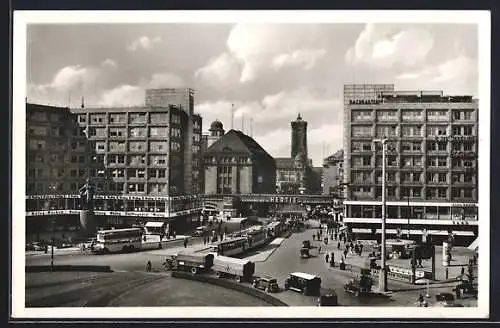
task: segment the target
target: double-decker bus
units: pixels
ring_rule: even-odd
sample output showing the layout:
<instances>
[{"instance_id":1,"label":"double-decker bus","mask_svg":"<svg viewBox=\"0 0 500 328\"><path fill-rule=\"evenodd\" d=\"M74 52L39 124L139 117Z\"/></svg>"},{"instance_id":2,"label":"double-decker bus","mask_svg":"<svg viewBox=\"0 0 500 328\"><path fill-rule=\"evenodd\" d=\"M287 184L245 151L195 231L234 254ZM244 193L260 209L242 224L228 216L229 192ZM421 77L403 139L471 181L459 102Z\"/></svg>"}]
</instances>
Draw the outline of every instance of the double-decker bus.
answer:
<instances>
[{"instance_id":1,"label":"double-decker bus","mask_svg":"<svg viewBox=\"0 0 500 328\"><path fill-rule=\"evenodd\" d=\"M232 239L221 241L212 246L212 251L218 255L228 256L240 254L244 252L248 249L248 237L240 237Z\"/></svg>"},{"instance_id":2,"label":"double-decker bus","mask_svg":"<svg viewBox=\"0 0 500 328\"><path fill-rule=\"evenodd\" d=\"M267 233L265 229L261 226L252 226L244 231L242 234L248 238L248 248L251 249L258 247L266 243L267 239Z\"/></svg>"},{"instance_id":3,"label":"double-decker bus","mask_svg":"<svg viewBox=\"0 0 500 328\"><path fill-rule=\"evenodd\" d=\"M124 251L130 251L137 250L141 249L142 244L143 230L142 228L127 228L125 229L102 230L97 232L96 242L94 246L94 252L99 253L104 253Z\"/></svg>"}]
</instances>

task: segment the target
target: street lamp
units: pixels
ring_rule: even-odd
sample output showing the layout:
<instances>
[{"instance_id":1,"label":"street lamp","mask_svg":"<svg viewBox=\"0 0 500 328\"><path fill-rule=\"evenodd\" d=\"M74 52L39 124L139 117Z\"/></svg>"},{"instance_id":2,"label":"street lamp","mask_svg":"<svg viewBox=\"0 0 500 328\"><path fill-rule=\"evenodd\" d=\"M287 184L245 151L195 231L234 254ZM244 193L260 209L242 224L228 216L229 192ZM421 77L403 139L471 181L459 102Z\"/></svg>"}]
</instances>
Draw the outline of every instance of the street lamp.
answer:
<instances>
[{"instance_id":1,"label":"street lamp","mask_svg":"<svg viewBox=\"0 0 500 328\"><path fill-rule=\"evenodd\" d=\"M373 142L382 144L382 213L381 236L381 268L379 276L379 289L382 293L387 291L387 282L386 259L386 201L386 187L385 183L386 179L386 161L387 141L389 141L385 137L381 139L374 139Z\"/></svg>"}]
</instances>

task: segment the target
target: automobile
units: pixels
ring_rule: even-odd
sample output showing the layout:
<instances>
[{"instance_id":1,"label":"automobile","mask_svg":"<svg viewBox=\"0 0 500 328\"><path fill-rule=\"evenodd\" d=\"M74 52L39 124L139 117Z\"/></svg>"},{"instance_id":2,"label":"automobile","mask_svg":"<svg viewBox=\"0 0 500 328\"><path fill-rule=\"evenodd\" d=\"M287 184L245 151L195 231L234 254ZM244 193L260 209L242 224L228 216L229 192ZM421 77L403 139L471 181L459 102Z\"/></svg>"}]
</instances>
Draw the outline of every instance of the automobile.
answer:
<instances>
[{"instance_id":1,"label":"automobile","mask_svg":"<svg viewBox=\"0 0 500 328\"><path fill-rule=\"evenodd\" d=\"M320 295L321 281L321 277L307 273L297 272L292 272L288 277L285 282L285 290L292 290L303 293L305 295L309 295L318 296Z\"/></svg>"},{"instance_id":2,"label":"automobile","mask_svg":"<svg viewBox=\"0 0 500 328\"><path fill-rule=\"evenodd\" d=\"M279 289L278 282L277 284L277 279L272 277L257 277L253 280L252 284L254 288L264 290L267 292L277 292Z\"/></svg>"},{"instance_id":3,"label":"automobile","mask_svg":"<svg viewBox=\"0 0 500 328\"><path fill-rule=\"evenodd\" d=\"M32 242L32 243L27 245L27 250L38 251L42 251L46 248L45 247L42 243L38 242Z\"/></svg>"},{"instance_id":4,"label":"automobile","mask_svg":"<svg viewBox=\"0 0 500 328\"><path fill-rule=\"evenodd\" d=\"M304 247L300 249L300 257L303 258L308 258L310 257L309 248L306 248Z\"/></svg>"},{"instance_id":5,"label":"automobile","mask_svg":"<svg viewBox=\"0 0 500 328\"><path fill-rule=\"evenodd\" d=\"M329 292L323 294L318 297L318 302L317 306L338 306L338 297L335 291L327 291Z\"/></svg>"},{"instance_id":6,"label":"automobile","mask_svg":"<svg viewBox=\"0 0 500 328\"><path fill-rule=\"evenodd\" d=\"M302 243L302 248L311 248L311 244L310 240L304 240Z\"/></svg>"},{"instance_id":7,"label":"automobile","mask_svg":"<svg viewBox=\"0 0 500 328\"><path fill-rule=\"evenodd\" d=\"M433 307L463 307L463 305L455 302L455 298L453 294L449 293L440 293L435 296L436 298L437 303L433 305L435 306Z\"/></svg>"},{"instance_id":8,"label":"automobile","mask_svg":"<svg viewBox=\"0 0 500 328\"><path fill-rule=\"evenodd\" d=\"M204 226L200 226L196 228L194 232L194 236L198 236L198 237L203 235L208 229L208 227Z\"/></svg>"}]
</instances>

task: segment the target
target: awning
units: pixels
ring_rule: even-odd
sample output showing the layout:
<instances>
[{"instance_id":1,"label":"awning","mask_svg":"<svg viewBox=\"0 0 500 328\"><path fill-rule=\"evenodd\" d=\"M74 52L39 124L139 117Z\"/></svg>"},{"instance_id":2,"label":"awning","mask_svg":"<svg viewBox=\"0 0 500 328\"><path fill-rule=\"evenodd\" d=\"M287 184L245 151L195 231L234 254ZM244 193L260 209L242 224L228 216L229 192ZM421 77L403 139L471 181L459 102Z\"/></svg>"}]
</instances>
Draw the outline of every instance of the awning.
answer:
<instances>
[{"instance_id":1,"label":"awning","mask_svg":"<svg viewBox=\"0 0 500 328\"><path fill-rule=\"evenodd\" d=\"M160 228L164 226L166 224L163 222L147 222L145 226L146 227L153 227Z\"/></svg>"}]
</instances>

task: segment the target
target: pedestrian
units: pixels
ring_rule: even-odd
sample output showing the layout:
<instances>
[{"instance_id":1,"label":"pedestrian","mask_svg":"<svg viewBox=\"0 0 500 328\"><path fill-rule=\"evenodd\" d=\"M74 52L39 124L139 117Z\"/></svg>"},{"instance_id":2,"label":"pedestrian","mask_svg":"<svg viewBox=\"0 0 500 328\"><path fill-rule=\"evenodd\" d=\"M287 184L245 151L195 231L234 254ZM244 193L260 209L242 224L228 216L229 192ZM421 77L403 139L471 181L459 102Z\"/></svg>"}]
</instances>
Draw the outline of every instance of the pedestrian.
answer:
<instances>
[{"instance_id":1,"label":"pedestrian","mask_svg":"<svg viewBox=\"0 0 500 328\"><path fill-rule=\"evenodd\" d=\"M339 241L338 240L337 247L340 251L341 246L341 242Z\"/></svg>"},{"instance_id":2,"label":"pedestrian","mask_svg":"<svg viewBox=\"0 0 500 328\"><path fill-rule=\"evenodd\" d=\"M186 237L184 240L184 248L187 248L188 240Z\"/></svg>"},{"instance_id":3,"label":"pedestrian","mask_svg":"<svg viewBox=\"0 0 500 328\"><path fill-rule=\"evenodd\" d=\"M422 262L422 258L419 258L418 261L418 266L419 268L423 268Z\"/></svg>"},{"instance_id":4,"label":"pedestrian","mask_svg":"<svg viewBox=\"0 0 500 328\"><path fill-rule=\"evenodd\" d=\"M176 239L176 231L174 230L173 229L172 234L174 239Z\"/></svg>"},{"instance_id":5,"label":"pedestrian","mask_svg":"<svg viewBox=\"0 0 500 328\"><path fill-rule=\"evenodd\" d=\"M463 276L465 272L465 269L462 265L461 270L461 276Z\"/></svg>"},{"instance_id":6,"label":"pedestrian","mask_svg":"<svg viewBox=\"0 0 500 328\"><path fill-rule=\"evenodd\" d=\"M419 296L417 300L420 308L421 306L422 308L422 305L424 301L423 295L421 294L419 294Z\"/></svg>"},{"instance_id":7,"label":"pedestrian","mask_svg":"<svg viewBox=\"0 0 500 328\"><path fill-rule=\"evenodd\" d=\"M329 255L330 254L326 253L325 257L325 261L328 265L329 261Z\"/></svg>"},{"instance_id":8,"label":"pedestrian","mask_svg":"<svg viewBox=\"0 0 500 328\"><path fill-rule=\"evenodd\" d=\"M363 244L361 242L359 246L360 256L362 255L363 248Z\"/></svg>"},{"instance_id":9,"label":"pedestrian","mask_svg":"<svg viewBox=\"0 0 500 328\"><path fill-rule=\"evenodd\" d=\"M355 254L359 255L359 247L357 243L354 247Z\"/></svg>"},{"instance_id":10,"label":"pedestrian","mask_svg":"<svg viewBox=\"0 0 500 328\"><path fill-rule=\"evenodd\" d=\"M152 266L151 261L148 260L147 264L146 265L146 270L147 272L151 272Z\"/></svg>"},{"instance_id":11,"label":"pedestrian","mask_svg":"<svg viewBox=\"0 0 500 328\"><path fill-rule=\"evenodd\" d=\"M337 234L335 231L334 236L334 240L337 240Z\"/></svg>"},{"instance_id":12,"label":"pedestrian","mask_svg":"<svg viewBox=\"0 0 500 328\"><path fill-rule=\"evenodd\" d=\"M348 251L347 248L346 248L343 253L344 254L344 258L348 257L347 256Z\"/></svg>"},{"instance_id":13,"label":"pedestrian","mask_svg":"<svg viewBox=\"0 0 500 328\"><path fill-rule=\"evenodd\" d=\"M320 255L321 251L321 246L319 246L318 248L318 252Z\"/></svg>"},{"instance_id":14,"label":"pedestrian","mask_svg":"<svg viewBox=\"0 0 500 328\"><path fill-rule=\"evenodd\" d=\"M334 259L334 254L335 256L334 252L331 252L331 256L330 259L331 263L330 261L332 267L336 266L333 264L335 264Z\"/></svg>"},{"instance_id":15,"label":"pedestrian","mask_svg":"<svg viewBox=\"0 0 500 328\"><path fill-rule=\"evenodd\" d=\"M315 241L315 239L316 235L314 233L312 237L313 241Z\"/></svg>"}]
</instances>

